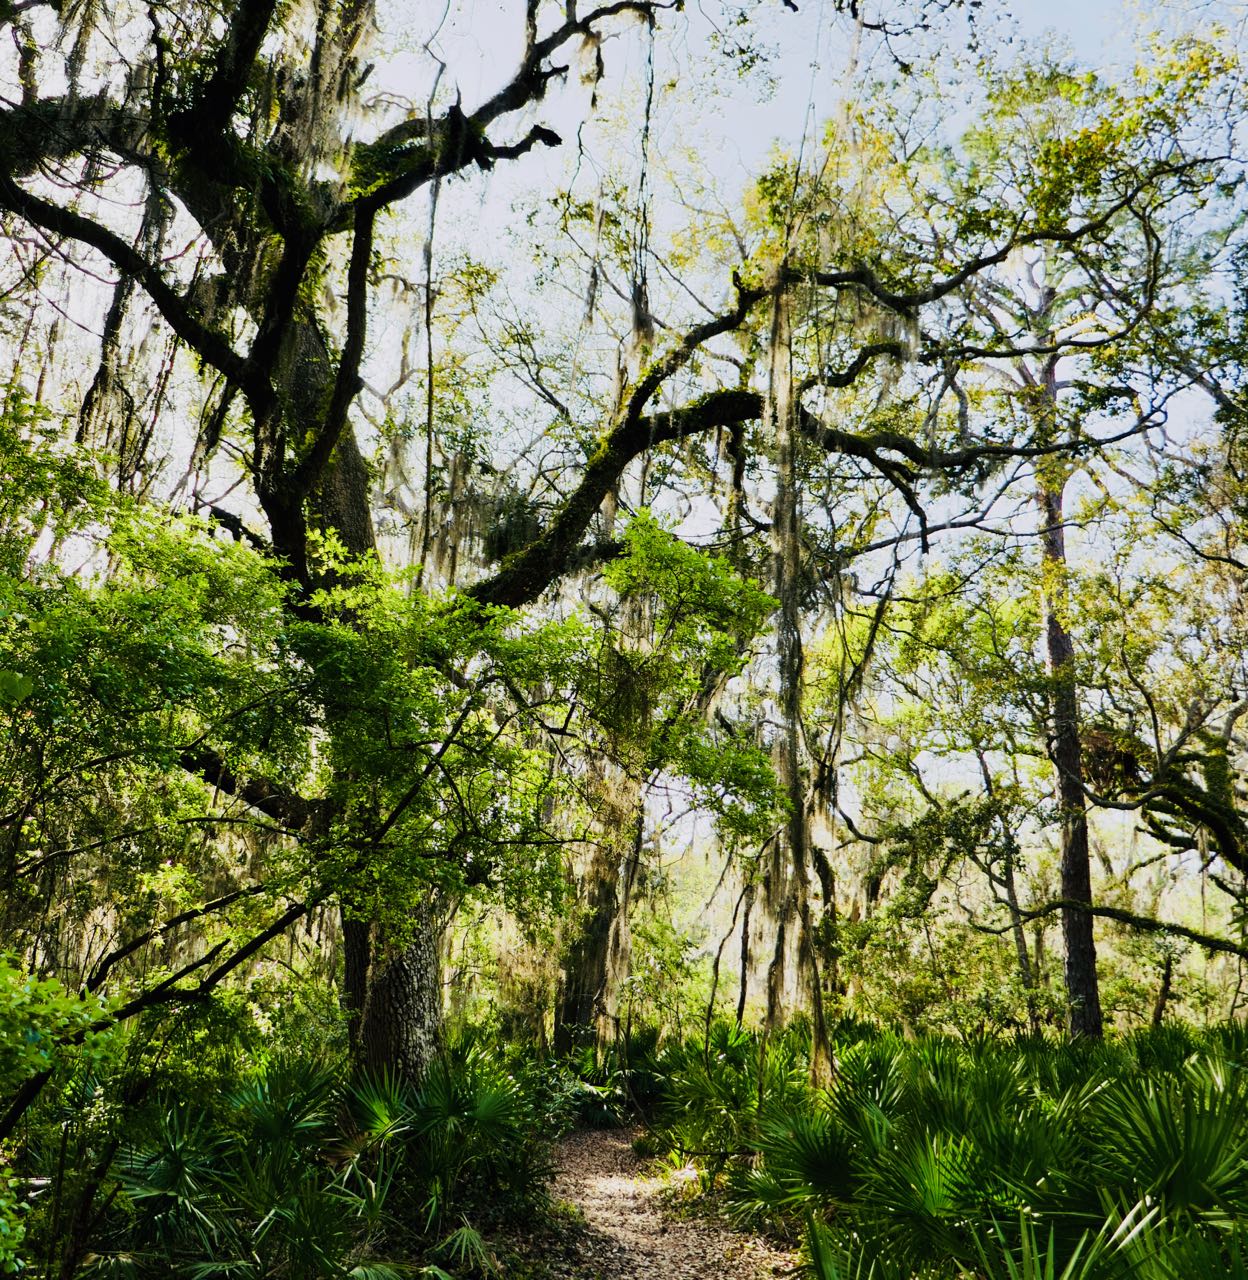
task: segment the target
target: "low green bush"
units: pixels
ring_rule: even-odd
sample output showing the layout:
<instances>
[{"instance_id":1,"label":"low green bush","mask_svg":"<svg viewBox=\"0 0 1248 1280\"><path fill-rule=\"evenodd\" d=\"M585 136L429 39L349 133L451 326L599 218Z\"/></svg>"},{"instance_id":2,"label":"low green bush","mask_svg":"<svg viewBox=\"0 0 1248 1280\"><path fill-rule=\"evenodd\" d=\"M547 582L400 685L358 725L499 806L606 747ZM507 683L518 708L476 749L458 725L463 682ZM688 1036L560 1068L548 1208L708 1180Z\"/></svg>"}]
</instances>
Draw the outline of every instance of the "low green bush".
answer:
<instances>
[{"instance_id":1,"label":"low green bush","mask_svg":"<svg viewBox=\"0 0 1248 1280\"><path fill-rule=\"evenodd\" d=\"M837 1043L835 1079L827 1090L811 1089L803 1032L764 1037L719 1024L703 1042L688 1042L667 1052L666 1100L649 1141L653 1149L700 1162L707 1184L725 1175L729 1205L741 1222L787 1233L802 1242L805 1270L819 1280L950 1280L971 1275L992 1280L1113 1280L1244 1275L1248 1192L1248 1086L1241 1033L1164 1027L1100 1045L1056 1040L928 1037L914 1041L855 1028Z\"/></svg>"},{"instance_id":2,"label":"low green bush","mask_svg":"<svg viewBox=\"0 0 1248 1280\"><path fill-rule=\"evenodd\" d=\"M245 1035L208 1051L196 1029L175 1036L166 1029L159 1054L135 1035L106 1062L67 1057L22 1132L15 1172L0 1178L3 1205L31 1201L32 1213L4 1211L9 1230L0 1233L0 1274L40 1265L57 1274L67 1258L76 1276L153 1280L179 1274L201 1280L301 1278L387 1280L391 1277L485 1274L493 1268L488 1236L506 1221L544 1209L552 1140L570 1121L543 1064L480 1038L448 1046L417 1088L390 1079L352 1080L334 1044L250 1043ZM198 1045L216 1076L183 1058ZM209 1016L222 1033L232 1024L227 1016Z\"/></svg>"}]
</instances>

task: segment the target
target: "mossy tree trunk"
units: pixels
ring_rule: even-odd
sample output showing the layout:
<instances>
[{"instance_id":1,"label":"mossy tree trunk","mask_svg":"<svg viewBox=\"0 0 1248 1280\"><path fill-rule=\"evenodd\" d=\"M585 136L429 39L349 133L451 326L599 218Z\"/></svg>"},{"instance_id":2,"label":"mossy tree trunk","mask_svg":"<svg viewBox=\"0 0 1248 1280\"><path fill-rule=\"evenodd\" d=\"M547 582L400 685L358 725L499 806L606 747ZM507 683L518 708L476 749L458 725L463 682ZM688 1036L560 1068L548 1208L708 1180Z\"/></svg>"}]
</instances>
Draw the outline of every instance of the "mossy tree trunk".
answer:
<instances>
[{"instance_id":1,"label":"mossy tree trunk","mask_svg":"<svg viewBox=\"0 0 1248 1280\"><path fill-rule=\"evenodd\" d=\"M1061 897L1066 903L1093 905L1090 866L1090 850L1074 645L1067 623L1070 607L1065 531L1064 498L1070 465L1064 460L1044 460L1038 468L1036 499L1041 516L1041 590L1044 619L1044 645L1050 683L1050 756L1054 766L1061 817ZM1073 1035L1099 1039L1104 1034L1092 913L1077 906L1066 906L1062 914L1069 1029ZM1057 360L1053 357L1045 364L1039 389L1042 413L1054 421L1057 411Z\"/></svg>"},{"instance_id":2,"label":"mossy tree trunk","mask_svg":"<svg viewBox=\"0 0 1248 1280\"><path fill-rule=\"evenodd\" d=\"M557 1054L592 1045L598 1053L616 1041L619 1033L619 1000L621 987L629 972L632 944L630 917L645 831L641 783L630 777L617 777L604 781L605 800L598 819L599 839L581 882L578 908L566 947L562 982L556 999L553 1044Z\"/></svg>"},{"instance_id":3,"label":"mossy tree trunk","mask_svg":"<svg viewBox=\"0 0 1248 1280\"><path fill-rule=\"evenodd\" d=\"M772 910L776 923L776 945L768 975L767 1027L778 1022L790 922L796 926L798 975L812 1022L812 1078L825 1085L832 1075L832 1059L825 1017L822 978L815 944L810 895L811 858L809 810L802 738L803 655L800 598L803 558L800 531L800 490L797 476L799 437L793 393L791 297L788 288L777 288L774 295L769 345L769 389L766 424L773 434L777 476L772 538L774 591L779 603L777 626L780 732L774 750L777 777L788 806L768 876Z\"/></svg>"}]
</instances>

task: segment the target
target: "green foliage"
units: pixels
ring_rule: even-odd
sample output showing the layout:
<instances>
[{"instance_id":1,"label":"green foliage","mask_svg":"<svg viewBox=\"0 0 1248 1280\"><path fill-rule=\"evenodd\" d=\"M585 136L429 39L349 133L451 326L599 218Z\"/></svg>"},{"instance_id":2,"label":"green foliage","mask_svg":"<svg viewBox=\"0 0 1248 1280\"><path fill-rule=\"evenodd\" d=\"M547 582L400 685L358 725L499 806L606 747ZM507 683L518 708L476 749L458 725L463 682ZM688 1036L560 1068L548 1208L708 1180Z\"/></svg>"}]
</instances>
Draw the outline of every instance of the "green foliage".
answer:
<instances>
[{"instance_id":1,"label":"green foliage","mask_svg":"<svg viewBox=\"0 0 1248 1280\"><path fill-rule=\"evenodd\" d=\"M1139 1206L1118 1224L1108 1223L1097 1232L1086 1232L1063 1257L1053 1230L1044 1237L1039 1226L1024 1215L1019 1216L1016 1246L1009 1234L996 1223L987 1241L977 1238L978 1259L987 1280L1091 1280L1098 1276L1133 1274L1141 1257L1148 1257L1153 1241L1149 1230L1156 1214Z\"/></svg>"},{"instance_id":2,"label":"green foliage","mask_svg":"<svg viewBox=\"0 0 1248 1280\"><path fill-rule=\"evenodd\" d=\"M108 511L113 504L106 488L93 474L88 458L77 449L63 447L45 409L30 402L19 386L9 382L0 405L0 465L6 480L0 488L0 606L7 606L10 584L32 571L31 554L42 542L45 553L59 547L65 539Z\"/></svg>"},{"instance_id":3,"label":"green foliage","mask_svg":"<svg viewBox=\"0 0 1248 1280\"><path fill-rule=\"evenodd\" d=\"M801 608L845 628L823 655L808 644L805 719L824 915L804 937L827 968L830 1003L857 998L907 1028L1040 1026L1044 1019L1043 928L1007 973L1000 944L950 922L959 871L973 863L1019 924L1014 874L1032 843L1026 901L1041 901L1046 867L1035 837L1059 817L1040 781L1054 688L1040 661L1041 597L1077 637L1080 695L1101 714L1105 770L1087 777L1114 798L1147 788L1154 839L1238 866L1240 827L1231 720L1221 740L1208 731L1241 670L1191 676L1207 653L1243 651L1221 603L1167 618L1163 584L1115 596L1119 581L1073 567L1037 570L1030 518L996 522L1015 481L1062 486L1124 404L1152 397L1154 422L1180 377L1185 389L1211 383L1176 355L1194 334L1242 389L1242 314L1220 312L1201 253L1235 231L1187 233L1230 210L1239 219L1237 181L1201 130L1239 121L1220 107L1239 69L1212 41L1188 38L1118 85L1052 58L981 67L982 119L957 143L929 124L964 108L948 88L907 120L901 93L852 105L800 158L776 151L739 228L728 209L710 242L732 258L741 314L702 324L681 347L679 308L655 337L644 275L648 261L714 315L728 277L698 278L697 225L676 254L657 247L665 214L648 178L598 175L598 197L559 201L564 229L595 246L574 370L552 366L542 325L506 323L503 360L483 359L499 333L481 309L489 267L446 273L426 258L429 424L425 530L435 517L494 507L486 557L508 557L542 530L567 571L594 506L611 489L626 507L634 489L612 468L648 409L653 432L668 408L668 445L647 450L643 492L720 510L730 561L698 552L643 509L583 619L545 621L425 589L322 529L330 482L298 465L327 419L336 430L365 368L335 374L324 299L343 283L327 238L346 233L351 206L338 200L411 188L552 139L493 145L456 107L390 128L374 143L342 143L328 83L345 105L365 82L332 15L315 32L324 85L285 60L300 38L287 7L215 18L176 57L154 9L104 60L129 96L148 94L149 209L214 210L210 257L157 307L204 364L227 372L221 415L253 416L250 445L236 456L276 539L311 574L94 481L92 465L17 391L17 369L0 414L0 881L12 947L59 978L0 957L0 1091L52 1073L13 1160L0 1168L0 1271L16 1267L28 1229L46 1247L49 1275L68 1222L97 1223L99 1275L385 1276L392 1256L420 1256L426 1275L494 1267L482 1225L489 1202L531 1206L547 1158L541 1135L574 1120L617 1123L632 1105L657 1107L655 1144L697 1159L745 1219L803 1230L809 1269L821 1278L966 1274L1013 1280L1235 1273L1248 1213L1241 1047L1167 1029L1106 1047L840 1036L834 1084L812 1094L808 1029L757 1036L709 1019L704 1038L682 1041L704 973L687 935L647 919L639 928L621 1007L657 1024L571 1065L519 1062L480 1043L438 1057L419 1085L346 1083L327 1000L252 1018L254 1004L282 999L275 953L249 941L291 901L375 927L375 962L467 904L502 906L527 927L556 914L568 896L566 850L594 799L590 759L691 792L735 853L773 838L785 809L762 743L773 730L766 671L754 672L735 725L730 710L775 603L742 567L763 562L774 443L743 422L676 440L719 400L705 394L726 356L740 403L761 403L764 294L807 273L790 354L802 434ZM15 179L115 147L126 116L80 88L96 5L64 7L70 107ZM914 589L888 573L865 585L889 550L904 556L924 503L949 533L976 512L1015 444L1019 468L981 520L1015 545L971 541ZM493 501L466 490L498 460L484 424L513 412L489 393L508 362L556 422ZM598 283L628 279L644 396L626 358L604 379L592 330ZM1199 479L1154 488L1180 530L1209 516L1209 495L1239 471L1234 403L1222 405L1227 465L1197 456ZM16 28L23 100L11 109L42 131L41 56L26 18ZM493 104L500 113L538 96L565 33L531 47L535 63ZM980 797L925 783L920 762L980 766ZM1131 466L1068 521L1107 530ZM1123 1007L1144 1001L1151 957L1121 947ZM70 993L100 987L153 1014L93 1041L117 1002ZM334 945L290 937L283 965L333 968ZM472 313L470 352L435 334L427 311ZM191 127L232 78L201 162ZM401 474L413 426L390 420L382 438ZM414 277L378 246L363 283ZM355 294L352 264L347 348L379 298ZM162 231L133 242L150 263L176 264ZM544 505L572 492L571 543ZM83 180L123 219L92 161ZM210 352L258 333L245 361ZM1243 522L1242 484L1227 486L1229 522ZM331 1050L295 1053L301 1028ZM47 1180L28 1218L13 1206ZM546 1006L535 999L531 1027L544 1036Z\"/></svg>"},{"instance_id":4,"label":"green foliage","mask_svg":"<svg viewBox=\"0 0 1248 1280\"><path fill-rule=\"evenodd\" d=\"M604 579L619 594L624 621L604 634L601 648L581 684L591 713L608 731L613 752L622 752L639 771L663 770L690 783L701 805L716 816L725 838L759 837L770 828L780 803L770 762L756 744L706 720L705 709L712 692L744 669L754 642L777 603L723 559L704 555L664 530L653 516L643 511L627 527L624 554L604 567Z\"/></svg>"},{"instance_id":5,"label":"green foliage","mask_svg":"<svg viewBox=\"0 0 1248 1280\"><path fill-rule=\"evenodd\" d=\"M537 1063L519 1058L509 1067L501 1050L481 1042L464 1044L437 1060L419 1089L387 1079L349 1082L342 1062L320 1055L307 1044L249 1063L236 1040L230 1076L218 1074L214 1088L170 1093L164 1084L114 1132L122 1144L101 1192L102 1208L92 1229L85 1275L248 1277L312 1276L379 1280L409 1273L418 1262L460 1274L494 1269L487 1234L505 1219L542 1208L549 1167L546 1106ZM64 1178L54 1198L69 1205L78 1185L74 1174L55 1168L61 1145L55 1137L47 1147L33 1146L49 1164L31 1170L38 1179ZM51 1200L41 1196L30 1242L44 1250L63 1244ZM25 1224L10 1195L0 1200L14 1260ZM118 1117L99 1116L90 1142L107 1143ZM66 1082L64 1103L71 1108L77 1084ZM8 1191L18 1193L22 1182L6 1173ZM66 1132L77 1123L71 1111L62 1122Z\"/></svg>"},{"instance_id":6,"label":"green foliage","mask_svg":"<svg viewBox=\"0 0 1248 1280\"><path fill-rule=\"evenodd\" d=\"M731 1161L753 1151L769 1111L787 1101L795 1105L805 1095L804 1081L808 1072L808 1043L799 1029L790 1029L784 1035L766 1040L722 1020L714 1022L705 1041L688 1040L671 1044L659 1059L659 1069L669 1085L659 1111L656 1140L660 1149L704 1162L711 1184Z\"/></svg>"},{"instance_id":7,"label":"green foliage","mask_svg":"<svg viewBox=\"0 0 1248 1280\"><path fill-rule=\"evenodd\" d=\"M683 659L696 654L715 671L737 672L747 656L740 646L755 637L777 605L756 583L742 579L725 559L706 556L663 530L651 514L643 513L630 522L625 538L625 554L604 567L604 579L624 599L641 595L654 602L655 647L670 664L669 672L687 682L698 674L684 669Z\"/></svg>"},{"instance_id":8,"label":"green foliage","mask_svg":"<svg viewBox=\"0 0 1248 1280\"><path fill-rule=\"evenodd\" d=\"M10 1166L6 1153L0 1150L0 1273L5 1275L16 1274L24 1269L24 1242L26 1234L25 1214L28 1207L24 1197L22 1183Z\"/></svg>"},{"instance_id":9,"label":"green foliage","mask_svg":"<svg viewBox=\"0 0 1248 1280\"><path fill-rule=\"evenodd\" d=\"M56 977L36 978L21 968L12 957L0 955L0 1096L9 1094L28 1077L54 1068L57 1062L58 1048L74 1037L84 1038L96 1023L107 1019L107 1004L96 996L70 994Z\"/></svg>"},{"instance_id":10,"label":"green foliage","mask_svg":"<svg viewBox=\"0 0 1248 1280\"><path fill-rule=\"evenodd\" d=\"M1241 1060L1226 1053L1217 1036L1187 1037L1181 1046L1166 1028L1102 1047L1041 1040L900 1039L880 1034L837 1044L837 1076L826 1092L806 1086L801 1035L776 1041L788 1070L759 1078L760 1038L723 1028L712 1037L712 1052L691 1044L666 1055L668 1120L655 1131L660 1148L699 1159L711 1175L727 1166L731 1199L739 1216L801 1232L809 1274L822 1278L960 1277L970 1270L994 1280L1121 1280L1129 1275L1177 1275L1187 1259L1203 1258L1204 1274L1237 1274L1244 1264L1239 1230L1248 1183L1243 1147L1248 1138Z\"/></svg>"}]
</instances>

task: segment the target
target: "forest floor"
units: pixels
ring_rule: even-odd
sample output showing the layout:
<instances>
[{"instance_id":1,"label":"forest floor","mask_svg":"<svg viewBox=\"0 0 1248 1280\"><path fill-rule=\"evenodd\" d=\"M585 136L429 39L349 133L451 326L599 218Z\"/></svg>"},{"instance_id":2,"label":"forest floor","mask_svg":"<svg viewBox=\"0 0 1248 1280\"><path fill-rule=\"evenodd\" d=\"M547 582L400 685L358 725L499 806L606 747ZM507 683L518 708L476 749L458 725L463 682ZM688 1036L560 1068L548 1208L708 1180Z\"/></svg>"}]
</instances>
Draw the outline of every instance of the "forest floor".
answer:
<instances>
[{"instance_id":1,"label":"forest floor","mask_svg":"<svg viewBox=\"0 0 1248 1280\"><path fill-rule=\"evenodd\" d=\"M653 1163L633 1153L634 1130L585 1130L572 1133L556 1149L556 1174L552 1190L555 1198L579 1211L564 1231L540 1243L542 1272L553 1280L768 1280L793 1273L796 1259L765 1241L735 1230L709 1213L677 1213L679 1175L653 1171Z\"/></svg>"}]
</instances>

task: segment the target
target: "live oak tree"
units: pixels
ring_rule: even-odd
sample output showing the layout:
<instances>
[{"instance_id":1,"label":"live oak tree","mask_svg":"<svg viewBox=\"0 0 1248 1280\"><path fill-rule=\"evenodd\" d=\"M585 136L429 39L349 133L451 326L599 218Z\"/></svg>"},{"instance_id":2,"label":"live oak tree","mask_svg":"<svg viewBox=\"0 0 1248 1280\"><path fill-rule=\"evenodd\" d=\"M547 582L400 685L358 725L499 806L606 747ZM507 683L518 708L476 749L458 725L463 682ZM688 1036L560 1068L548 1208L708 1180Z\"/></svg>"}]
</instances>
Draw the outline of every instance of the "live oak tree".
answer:
<instances>
[{"instance_id":1,"label":"live oak tree","mask_svg":"<svg viewBox=\"0 0 1248 1280\"><path fill-rule=\"evenodd\" d=\"M386 734L390 765L412 775L389 812L377 808L361 823L357 784L377 785L376 761L359 760L361 745L389 715L405 719L401 704L352 706L351 664L378 681L376 645L394 641L372 615L376 587L366 563L376 549L367 474L347 415L359 388L378 218L399 200L468 166L484 168L560 139L541 125L512 141L490 138L490 127L541 98L564 45L597 37L600 27L622 16L654 21L663 5L620 3L579 12L569 6L543 34L536 4L528 11L518 72L470 116L456 103L407 118L364 143L350 142L341 129L368 73L357 55L371 17L365 5L311 12L313 62L308 75L294 71L300 22L271 5L241 6L215 29L209 15L176 14L178 55L156 9L143 21L118 12L98 31L93 14L11 13L22 98L5 114L4 207L49 238L90 248L118 272L101 365L82 415L84 433L109 414L108 393L118 394L117 334L138 289L216 384L196 452L207 459L239 411L246 425L245 471L268 529L264 538L251 533L236 513L212 510L215 521L275 558L290 586L284 602L292 625L309 629L299 656L315 689L304 708L329 726L328 785L310 797L283 781L244 775L220 733L203 733L179 753L183 767L320 847L355 849L321 885L344 903L345 983L362 1061L420 1075L434 1046L440 1012L433 902L418 889L437 875L417 876L417 927L388 928L376 911L377 892L353 903L352 874L377 870L387 837L423 803L431 774L453 781L454 754L481 710L473 681L454 668L454 647L415 658L414 671L431 671L445 691L432 694L446 710L460 707L430 739L443 744L415 771ZM611 479L650 436L639 414L645 399L632 406L629 444L592 472L578 501L568 503L558 530L563 550L505 570L480 586L453 625L484 640L495 605L528 603L565 569L573 543ZM110 188L136 182L150 211L135 242L80 207ZM313 906L297 901L191 990L171 980L148 1000L176 1000L200 993ZM175 215L191 219L208 247L209 265L188 280L162 268ZM318 283L329 277L337 240L350 242L342 285L347 296L345 333L337 343L318 309ZM33 176L53 163L72 173L77 195L67 204L48 199ZM67 90L40 93L44 79L56 86L55 43L69 45ZM435 854L464 870L472 854L453 842ZM467 875L489 874L481 858Z\"/></svg>"},{"instance_id":2,"label":"live oak tree","mask_svg":"<svg viewBox=\"0 0 1248 1280\"><path fill-rule=\"evenodd\" d=\"M743 527L773 485L772 549L785 655L783 768L792 826L785 842L797 884L809 877L799 748L799 463L842 459L891 489L927 539L924 486L974 485L997 460L1064 448L1033 429L1011 438L969 436L941 399L951 362L982 357L932 316L1021 251L1104 254L1123 224L1154 216L1208 169L1158 127L1117 138L1111 165L1084 133L1039 157L1037 186L1020 197L943 206L939 234L915 204L844 236L820 235L830 197L811 175L781 166L762 187L767 231L700 317L679 309L646 331L646 358L623 370L613 401L581 429L593 443L565 467L554 496L499 566L445 604L396 589L378 567L370 478L353 419L376 300L384 218L418 192L561 142L547 125L511 123L540 104L570 47L637 18L661 38L668 6L646 0L527 9L515 74L469 110L445 92L371 130L363 103L370 9L363 3L287 12L262 0L229 8L57 13L34 4L6 10L18 96L0 114L0 201L14 236L32 236L116 273L99 371L80 417L82 438L110 429L135 467L117 347L127 314L144 297L210 386L195 462L232 448L250 491L241 509L207 512L275 569L261 671L281 656L296 688L264 699L295 726L280 774L262 724L238 741L207 713L166 745L165 762L262 816L305 852L299 879L271 887L272 915L244 939L214 943L139 997L142 1009L200 996L325 901L342 910L345 993L360 1062L420 1076L438 1039L438 920L459 890L503 876L499 850L549 848L542 814L553 785L542 699L566 699L579 677L557 630L527 644L517 615L579 566L620 552L598 538L597 515L636 461L721 435L730 450L703 472L729 480L725 527ZM891 404L898 362L911 362L901 408L841 422L836 394L857 383ZM178 575L202 535L145 572L149 588ZM821 528L812 572L843 569L833 535ZM724 382L713 360L736 342L754 353ZM699 693L676 685L670 721L683 729ZM173 926L169 919L119 944L124 957ZM325 306L326 285L345 296L340 319ZM203 252L195 265L176 252L188 236ZM212 622L226 642L244 618ZM124 224L118 207L142 207L138 224ZM679 767L714 772L694 751ZM1007 339L988 354L1017 354Z\"/></svg>"},{"instance_id":3,"label":"live oak tree","mask_svg":"<svg viewBox=\"0 0 1248 1280\"><path fill-rule=\"evenodd\" d=\"M367 6L345 5L285 16L272 4L240 5L218 23L210 11L111 15L96 29L97 14L7 13L16 41L21 99L5 111L1 204L43 236L88 247L118 271L113 310L123 317L135 289L141 290L218 388L198 448L211 452L238 404L248 427L245 470L268 529L263 539L248 534L237 516L217 515L277 558L289 583L290 620L312 626L355 617L362 608L344 585L375 546L367 470L349 420L364 354L377 222L385 211L417 190L472 165L483 168L559 139L541 125L516 138L491 137L514 113L541 98L561 49L620 16L652 18L661 6L629 2L561 15L551 30L539 34L537 6L530 6L518 71L469 116L455 103L409 117L359 144L343 136L366 75L359 48L372 19ZM433 1047L439 1015L434 922L424 918L400 947L389 944L380 923L348 908L343 918L347 994L364 1060L419 1075ZM236 773L221 739L198 741L181 754L185 767L294 831L324 836L353 819L350 783L356 728L339 719L343 704L333 695L321 709L332 740L347 748L322 794L308 798L277 780ZM161 216L135 241L89 205L112 185L135 184ZM164 268L173 211L190 220L209 247L210 266L190 280ZM345 331L337 338L319 312L319 289L343 240L349 244L342 283L347 297ZM534 597L561 569L552 559L539 580L526 573L501 573L479 599L519 603ZM395 810L372 814L372 839L382 841L428 780L419 770ZM48 165L67 166L75 179L76 198L57 202L33 177ZM333 647L303 654L314 674L337 679L345 657ZM296 67L301 21L309 21L312 59L306 74ZM57 43L69 46L68 85L58 89ZM433 655L442 679L458 680L448 655ZM272 924L285 928L309 903L290 906ZM98 387L109 382L107 343ZM470 680L464 706L476 710ZM450 763L434 755L428 771ZM456 735L470 716L449 723ZM170 983L168 999L186 995Z\"/></svg>"}]
</instances>

